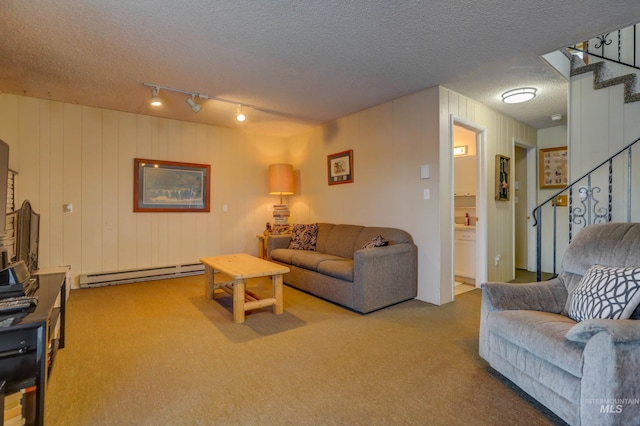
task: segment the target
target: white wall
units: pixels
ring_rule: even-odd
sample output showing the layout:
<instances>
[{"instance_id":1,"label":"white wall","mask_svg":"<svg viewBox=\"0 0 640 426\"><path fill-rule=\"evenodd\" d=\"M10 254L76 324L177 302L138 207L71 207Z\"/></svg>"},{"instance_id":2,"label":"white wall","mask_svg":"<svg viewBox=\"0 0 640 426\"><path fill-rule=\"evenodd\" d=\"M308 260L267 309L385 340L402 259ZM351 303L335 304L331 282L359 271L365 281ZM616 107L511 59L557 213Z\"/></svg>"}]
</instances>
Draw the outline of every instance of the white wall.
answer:
<instances>
[{"instance_id":1,"label":"white wall","mask_svg":"<svg viewBox=\"0 0 640 426\"><path fill-rule=\"evenodd\" d=\"M41 217L39 266L71 265L73 275L172 264L197 261L202 256L233 252L257 253L256 234L261 232L271 215L265 208L276 200L267 194L266 174L268 163L289 161L287 143L281 138L258 136L238 130L233 130L0 93L0 138L10 144L10 167L18 172L16 193L18 205L27 198ZM133 213L133 161L135 157L210 164L212 177L211 213ZM73 203L73 213L63 213L64 203ZM228 205L229 212L222 213L222 204Z\"/></svg>"}]
</instances>

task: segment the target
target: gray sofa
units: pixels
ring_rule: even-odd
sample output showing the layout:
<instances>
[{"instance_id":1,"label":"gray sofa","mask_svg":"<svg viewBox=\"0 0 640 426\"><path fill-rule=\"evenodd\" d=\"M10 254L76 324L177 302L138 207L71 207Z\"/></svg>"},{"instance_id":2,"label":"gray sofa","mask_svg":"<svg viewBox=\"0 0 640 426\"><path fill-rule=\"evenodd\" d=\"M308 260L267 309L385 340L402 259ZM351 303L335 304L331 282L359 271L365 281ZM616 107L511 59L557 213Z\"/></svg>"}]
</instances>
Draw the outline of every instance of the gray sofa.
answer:
<instances>
[{"instance_id":1,"label":"gray sofa","mask_svg":"<svg viewBox=\"0 0 640 426\"><path fill-rule=\"evenodd\" d=\"M286 284L361 313L366 313L414 298L417 294L417 248L409 234L404 231L393 228L319 223L315 251L308 250L288 249L291 235L274 235L267 238L267 257L271 260L288 266L291 271L283 276ZM378 235L389 241L389 246L361 249L363 245Z\"/></svg>"},{"instance_id":2,"label":"gray sofa","mask_svg":"<svg viewBox=\"0 0 640 426\"><path fill-rule=\"evenodd\" d=\"M592 264L616 267L640 267L640 224L610 223L589 226L578 232L565 253L562 263L562 270L556 278L545 282L522 284L488 283L482 285L482 300L479 350L482 357L495 369L571 425L623 425L640 424L640 321L640 311L630 302L627 312L633 312L630 319L587 319L576 323L569 315L575 316L575 305L571 305L574 290Z\"/></svg>"}]
</instances>

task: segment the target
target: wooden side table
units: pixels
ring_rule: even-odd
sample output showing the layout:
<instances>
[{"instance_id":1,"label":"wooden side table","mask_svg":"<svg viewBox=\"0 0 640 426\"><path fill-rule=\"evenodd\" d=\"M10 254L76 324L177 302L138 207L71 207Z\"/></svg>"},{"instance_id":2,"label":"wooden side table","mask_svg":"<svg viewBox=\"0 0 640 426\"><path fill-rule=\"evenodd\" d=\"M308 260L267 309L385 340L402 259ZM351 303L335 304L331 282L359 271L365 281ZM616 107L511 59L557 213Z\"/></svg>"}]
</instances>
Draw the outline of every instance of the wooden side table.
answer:
<instances>
[{"instance_id":1,"label":"wooden side table","mask_svg":"<svg viewBox=\"0 0 640 426\"><path fill-rule=\"evenodd\" d=\"M263 234L256 235L257 239L258 237L258 258L269 260L268 258L267 251L267 244L268 236L267 236Z\"/></svg>"}]
</instances>

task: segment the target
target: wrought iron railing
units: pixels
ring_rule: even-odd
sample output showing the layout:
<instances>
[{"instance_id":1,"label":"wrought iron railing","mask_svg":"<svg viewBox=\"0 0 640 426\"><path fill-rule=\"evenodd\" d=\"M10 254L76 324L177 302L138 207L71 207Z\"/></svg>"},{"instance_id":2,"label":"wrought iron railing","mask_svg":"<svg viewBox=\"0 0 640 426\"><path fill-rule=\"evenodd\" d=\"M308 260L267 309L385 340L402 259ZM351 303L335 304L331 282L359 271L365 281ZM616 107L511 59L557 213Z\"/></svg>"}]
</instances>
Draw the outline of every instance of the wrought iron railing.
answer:
<instances>
[{"instance_id":1,"label":"wrought iron railing","mask_svg":"<svg viewBox=\"0 0 640 426\"><path fill-rule=\"evenodd\" d=\"M570 46L572 50L586 54L595 57L604 59L638 69L640 69L640 58L638 58L637 47L640 48L640 31L639 24L635 24L628 27L612 32L607 33L577 45Z\"/></svg>"},{"instance_id":2,"label":"wrought iron railing","mask_svg":"<svg viewBox=\"0 0 640 426\"><path fill-rule=\"evenodd\" d=\"M596 223L602 223L614 221L632 222L632 206L634 214L640 214L640 195L637 199L633 199L632 185L633 181L640 183L640 176L633 176L633 150L636 145L640 149L639 138L610 157L537 206L533 211L534 224L536 228L537 258L537 281L541 280L542 270L543 216L551 215L553 222L552 230L547 237L551 239L550 243L552 252L552 274L557 276L557 262L560 238L568 245L576 232L586 226ZM559 236L558 225L559 208L568 206L568 218L567 235ZM606 205L601 204L602 195L606 196L607 201ZM640 162L636 156L636 171L640 169ZM560 202L561 197L567 197L567 204ZM606 185L606 193L601 194Z\"/></svg>"}]
</instances>

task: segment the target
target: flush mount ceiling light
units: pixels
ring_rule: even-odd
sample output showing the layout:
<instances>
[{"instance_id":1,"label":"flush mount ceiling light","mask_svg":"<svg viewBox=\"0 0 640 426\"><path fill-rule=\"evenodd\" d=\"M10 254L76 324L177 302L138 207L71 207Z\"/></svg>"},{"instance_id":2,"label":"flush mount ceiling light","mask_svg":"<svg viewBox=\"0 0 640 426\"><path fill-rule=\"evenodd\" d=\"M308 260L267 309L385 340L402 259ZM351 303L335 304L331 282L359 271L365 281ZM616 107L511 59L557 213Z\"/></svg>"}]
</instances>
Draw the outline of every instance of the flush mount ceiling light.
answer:
<instances>
[{"instance_id":1,"label":"flush mount ceiling light","mask_svg":"<svg viewBox=\"0 0 640 426\"><path fill-rule=\"evenodd\" d=\"M191 97L187 98L186 101L190 106L195 113L197 113L201 110L202 106L200 104L196 103L194 99L196 95L192 94Z\"/></svg>"},{"instance_id":2,"label":"flush mount ceiling light","mask_svg":"<svg viewBox=\"0 0 640 426\"><path fill-rule=\"evenodd\" d=\"M502 94L502 99L504 103L512 104L526 102L532 99L536 96L537 89L530 87L526 87L524 88L520 88L508 91Z\"/></svg>"},{"instance_id":3,"label":"flush mount ceiling light","mask_svg":"<svg viewBox=\"0 0 640 426\"><path fill-rule=\"evenodd\" d=\"M151 90L152 95L151 100L150 102L152 106L157 107L162 105L162 102L159 96L159 88L157 87L152 87Z\"/></svg>"},{"instance_id":4,"label":"flush mount ceiling light","mask_svg":"<svg viewBox=\"0 0 640 426\"><path fill-rule=\"evenodd\" d=\"M241 122L245 121L246 117L242 110L242 105L238 105L237 110L236 117L237 121Z\"/></svg>"}]
</instances>

